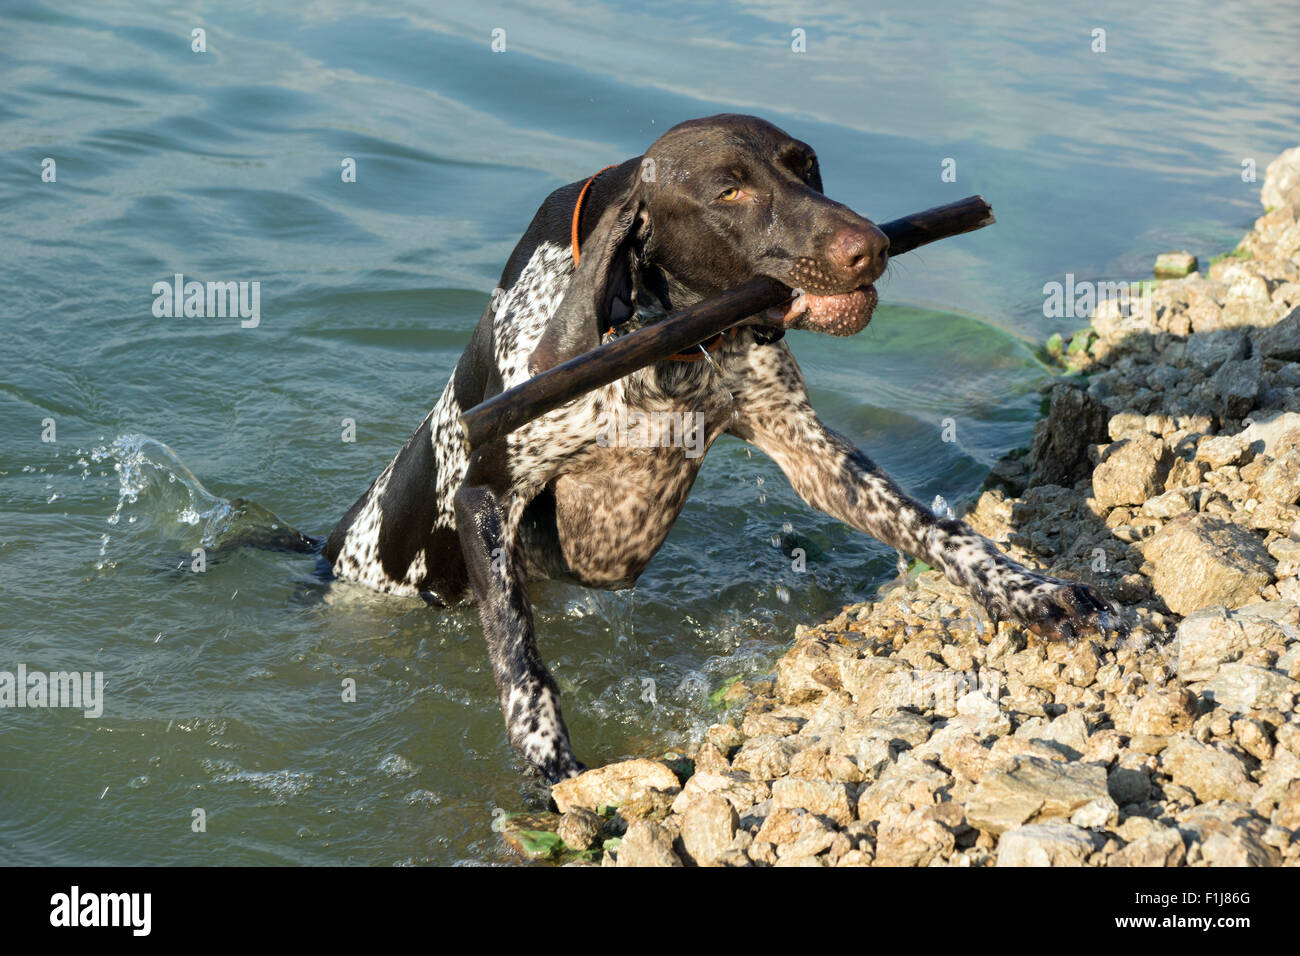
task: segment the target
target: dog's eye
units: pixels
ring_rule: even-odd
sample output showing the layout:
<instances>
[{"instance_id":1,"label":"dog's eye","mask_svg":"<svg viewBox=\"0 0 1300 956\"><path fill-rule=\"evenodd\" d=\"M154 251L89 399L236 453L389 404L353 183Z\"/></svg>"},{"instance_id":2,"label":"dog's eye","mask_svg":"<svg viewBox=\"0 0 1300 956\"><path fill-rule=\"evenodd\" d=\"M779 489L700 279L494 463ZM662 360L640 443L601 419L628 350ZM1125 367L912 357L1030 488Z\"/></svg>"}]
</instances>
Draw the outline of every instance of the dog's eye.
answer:
<instances>
[{"instance_id":1,"label":"dog's eye","mask_svg":"<svg viewBox=\"0 0 1300 956\"><path fill-rule=\"evenodd\" d=\"M742 194L740 189L736 187L732 187L720 194L717 198L720 200L730 202L738 200Z\"/></svg>"},{"instance_id":2,"label":"dog's eye","mask_svg":"<svg viewBox=\"0 0 1300 956\"><path fill-rule=\"evenodd\" d=\"M811 155L807 157L803 170L805 175L812 172L816 162L816 157Z\"/></svg>"}]
</instances>

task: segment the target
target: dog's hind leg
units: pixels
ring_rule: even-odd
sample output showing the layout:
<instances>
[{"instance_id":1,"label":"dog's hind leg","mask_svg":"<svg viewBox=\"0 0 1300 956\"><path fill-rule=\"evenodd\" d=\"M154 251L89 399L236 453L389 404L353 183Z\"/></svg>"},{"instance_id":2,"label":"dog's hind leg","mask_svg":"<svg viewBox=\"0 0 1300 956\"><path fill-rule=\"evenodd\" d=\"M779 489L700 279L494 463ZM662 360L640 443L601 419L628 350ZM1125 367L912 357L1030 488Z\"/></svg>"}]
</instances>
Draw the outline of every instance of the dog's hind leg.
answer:
<instances>
[{"instance_id":1,"label":"dog's hind leg","mask_svg":"<svg viewBox=\"0 0 1300 956\"><path fill-rule=\"evenodd\" d=\"M558 687L541 658L536 645L532 612L526 589L526 560L518 528L522 512L506 515L496 491L487 484L474 484L475 463L471 463L470 474L455 496L456 524L470 580L477 604L510 741L514 748L554 783L585 770L574 757L560 709Z\"/></svg>"}]
</instances>

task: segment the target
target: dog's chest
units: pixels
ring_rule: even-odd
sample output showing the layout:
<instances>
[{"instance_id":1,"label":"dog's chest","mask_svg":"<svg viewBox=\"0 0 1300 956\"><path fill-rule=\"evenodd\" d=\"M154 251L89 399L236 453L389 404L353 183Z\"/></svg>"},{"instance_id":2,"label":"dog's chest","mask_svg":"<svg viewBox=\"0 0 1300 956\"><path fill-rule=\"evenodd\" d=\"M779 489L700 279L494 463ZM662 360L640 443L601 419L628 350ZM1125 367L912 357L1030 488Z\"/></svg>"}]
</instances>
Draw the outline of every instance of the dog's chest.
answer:
<instances>
[{"instance_id":1,"label":"dog's chest","mask_svg":"<svg viewBox=\"0 0 1300 956\"><path fill-rule=\"evenodd\" d=\"M631 586L662 545L684 506L709 446L726 428L731 416L730 398L724 393L695 395L691 402L648 408L616 404L599 419L596 439L566 461L550 485L556 499L556 522L560 545L571 573L583 584L596 587Z\"/></svg>"}]
</instances>

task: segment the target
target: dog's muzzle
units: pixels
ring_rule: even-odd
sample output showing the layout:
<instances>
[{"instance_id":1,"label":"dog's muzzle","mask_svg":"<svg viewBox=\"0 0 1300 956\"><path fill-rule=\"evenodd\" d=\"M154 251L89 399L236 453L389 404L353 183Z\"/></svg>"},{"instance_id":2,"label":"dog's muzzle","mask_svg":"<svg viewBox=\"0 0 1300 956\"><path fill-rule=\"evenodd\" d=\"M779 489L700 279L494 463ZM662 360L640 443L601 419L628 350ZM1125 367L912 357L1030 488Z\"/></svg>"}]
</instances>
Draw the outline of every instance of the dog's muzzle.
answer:
<instances>
[{"instance_id":1,"label":"dog's muzzle","mask_svg":"<svg viewBox=\"0 0 1300 956\"><path fill-rule=\"evenodd\" d=\"M789 302L767 309L764 316L788 329L807 330L842 336L854 335L868 325L878 300L878 294L872 283L841 294L829 295L800 294Z\"/></svg>"}]
</instances>

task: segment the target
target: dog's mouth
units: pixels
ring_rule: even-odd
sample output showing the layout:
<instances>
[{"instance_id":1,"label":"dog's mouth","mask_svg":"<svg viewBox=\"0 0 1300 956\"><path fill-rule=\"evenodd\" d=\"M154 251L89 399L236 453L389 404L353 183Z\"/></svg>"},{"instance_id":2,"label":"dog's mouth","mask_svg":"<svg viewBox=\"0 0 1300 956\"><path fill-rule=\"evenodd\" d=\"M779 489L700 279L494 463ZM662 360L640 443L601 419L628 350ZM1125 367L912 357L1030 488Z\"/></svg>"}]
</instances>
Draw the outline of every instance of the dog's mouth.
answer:
<instances>
[{"instance_id":1,"label":"dog's mouth","mask_svg":"<svg viewBox=\"0 0 1300 956\"><path fill-rule=\"evenodd\" d=\"M800 294L790 301L766 310L764 316L785 328L823 332L838 336L849 336L859 332L868 325L878 300L878 294L873 284L866 284L844 293L829 295Z\"/></svg>"}]
</instances>

